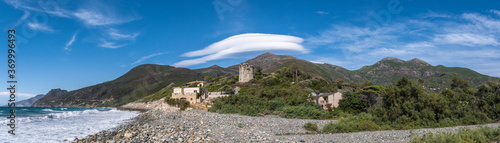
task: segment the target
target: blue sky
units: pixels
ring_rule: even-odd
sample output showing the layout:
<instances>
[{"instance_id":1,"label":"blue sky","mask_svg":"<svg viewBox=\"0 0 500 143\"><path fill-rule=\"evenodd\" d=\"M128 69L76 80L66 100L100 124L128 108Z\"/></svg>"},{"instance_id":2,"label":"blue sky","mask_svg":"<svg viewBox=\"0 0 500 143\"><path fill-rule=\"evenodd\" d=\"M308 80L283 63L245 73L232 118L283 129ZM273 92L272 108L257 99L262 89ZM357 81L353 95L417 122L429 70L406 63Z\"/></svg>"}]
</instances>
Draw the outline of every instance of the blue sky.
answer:
<instances>
[{"instance_id":1,"label":"blue sky","mask_svg":"<svg viewBox=\"0 0 500 143\"><path fill-rule=\"evenodd\" d=\"M449 0L441 1L419 0L373 0L350 1L325 0L307 1L298 0L276 1L222 0L160 1L105 1L97 0L77 1L55 0L30 1L20 0L3 0L0 4L0 12L3 16L0 22L0 27L4 32L13 27L17 32L17 60L18 100L45 93L54 88L73 90L115 79L134 67L145 63L180 66L194 69L206 67L216 64L225 67L240 63L263 53L286 54L314 62L334 64L353 70L372 64L385 57L394 57L406 60L418 58L435 65L466 67L487 75L500 77L500 1L483 1ZM5 91L0 93L0 100L7 102L7 95ZM7 71L5 65L0 70Z\"/></svg>"}]
</instances>

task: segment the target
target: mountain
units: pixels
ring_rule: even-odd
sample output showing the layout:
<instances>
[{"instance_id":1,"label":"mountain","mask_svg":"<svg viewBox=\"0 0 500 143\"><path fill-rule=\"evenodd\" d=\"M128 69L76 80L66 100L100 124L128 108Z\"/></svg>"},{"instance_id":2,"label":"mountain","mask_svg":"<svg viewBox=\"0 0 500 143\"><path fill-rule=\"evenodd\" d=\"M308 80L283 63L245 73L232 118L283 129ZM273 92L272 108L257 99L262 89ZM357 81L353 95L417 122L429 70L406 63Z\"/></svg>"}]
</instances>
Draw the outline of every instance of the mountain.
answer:
<instances>
[{"instance_id":1,"label":"mountain","mask_svg":"<svg viewBox=\"0 0 500 143\"><path fill-rule=\"evenodd\" d=\"M69 92L67 90L63 90L59 88L55 89L53 89L51 90L41 98L37 100L33 103L32 102L32 106L41 106L38 104L43 103L57 105L58 103L58 102L51 99L54 99L61 98L62 95Z\"/></svg>"},{"instance_id":2,"label":"mountain","mask_svg":"<svg viewBox=\"0 0 500 143\"><path fill-rule=\"evenodd\" d=\"M198 73L199 74L204 77L205 76L215 77L222 76L229 76L238 74L238 68L234 69L230 69L221 67L216 65L214 65L212 66L207 68L195 69L194 71Z\"/></svg>"},{"instance_id":3,"label":"mountain","mask_svg":"<svg viewBox=\"0 0 500 143\"><path fill-rule=\"evenodd\" d=\"M32 106L33 103L45 96L44 94L40 94L38 95L37 95L34 97L27 99L16 102L15 101L16 107L28 107Z\"/></svg>"},{"instance_id":4,"label":"mountain","mask_svg":"<svg viewBox=\"0 0 500 143\"><path fill-rule=\"evenodd\" d=\"M414 80L421 78L425 81L423 85L428 89L432 89L437 91L446 88L451 84L451 80L455 75L465 80L469 81L472 87L485 83L490 80L493 81L500 81L500 78L483 75L472 70L466 68L454 67L446 67L441 65L433 66L430 64L417 58L407 61L395 58L389 58L385 58L378 62L373 65L363 67L359 69L351 72L355 74L359 75L365 79L379 85L389 85L394 81L404 76Z\"/></svg>"},{"instance_id":5,"label":"mountain","mask_svg":"<svg viewBox=\"0 0 500 143\"><path fill-rule=\"evenodd\" d=\"M49 106L86 107L109 106L118 106L140 99L161 89L171 83L179 84L195 80L203 80L203 75L210 75L210 73L200 73L196 71L185 68L178 68L166 65L143 64L133 68L128 72L114 80L91 86L71 91L56 97L47 96L34 103L34 106ZM211 68L215 72L219 72L220 69L216 68Z\"/></svg>"},{"instance_id":6,"label":"mountain","mask_svg":"<svg viewBox=\"0 0 500 143\"><path fill-rule=\"evenodd\" d=\"M322 78L326 80L333 81L337 79L342 79L350 81L363 81L364 79L358 75L352 74L349 70L339 66L328 64L318 64L286 55L276 55L269 53L265 53L245 62L252 65L261 67L263 72L270 73L279 70L284 67L288 67L294 64L296 64L299 68L313 77L318 78ZM238 72L238 65L234 65L227 68Z\"/></svg>"},{"instance_id":7,"label":"mountain","mask_svg":"<svg viewBox=\"0 0 500 143\"><path fill-rule=\"evenodd\" d=\"M351 71L342 67L334 65L313 63L308 61L285 55L276 55L269 53L265 53L245 62L256 66L260 66L265 73L270 73L291 65L296 64L299 68L313 77L333 81L341 79L347 82L357 82L370 81L378 85L388 85L397 79L406 76L410 79L415 80L421 78L425 80L424 87L429 91L439 91L450 86L452 77L457 76L470 82L472 87L485 83L490 80L500 82L500 78L483 75L467 68L438 66L431 65L424 61L418 59L414 59L407 61L395 58L385 58L372 65L365 66L357 70ZM195 80L203 80L204 76L209 76L213 77L222 76L229 76L238 74L238 65L229 66L227 69L216 65L206 68L196 69L178 68L166 65L162 65L144 64L133 68L128 72L114 80L64 93L57 96L45 96L33 104L33 106L72 106L79 107L118 106L135 101L158 91L171 83L178 85Z\"/></svg>"}]
</instances>

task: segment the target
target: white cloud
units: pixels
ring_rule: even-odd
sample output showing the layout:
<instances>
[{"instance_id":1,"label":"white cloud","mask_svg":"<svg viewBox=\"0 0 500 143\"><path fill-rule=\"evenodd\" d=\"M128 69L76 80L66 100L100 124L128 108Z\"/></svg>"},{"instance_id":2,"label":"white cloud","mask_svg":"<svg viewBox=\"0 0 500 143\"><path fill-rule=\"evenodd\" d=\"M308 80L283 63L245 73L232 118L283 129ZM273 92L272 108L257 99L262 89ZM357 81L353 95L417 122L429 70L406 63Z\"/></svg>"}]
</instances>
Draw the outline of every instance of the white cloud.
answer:
<instances>
[{"instance_id":1,"label":"white cloud","mask_svg":"<svg viewBox=\"0 0 500 143\"><path fill-rule=\"evenodd\" d=\"M134 64L140 63L150 58L161 55L166 54L166 52L164 53L157 53L142 57L136 61L131 64L132 65L136 65Z\"/></svg>"},{"instance_id":2,"label":"white cloud","mask_svg":"<svg viewBox=\"0 0 500 143\"><path fill-rule=\"evenodd\" d=\"M483 28L494 29L497 33L499 29L500 31L500 20L498 19L489 18L489 17L476 13L464 13L461 18L465 20L468 20L474 23L476 27L476 28L480 28L485 27Z\"/></svg>"},{"instance_id":3,"label":"white cloud","mask_svg":"<svg viewBox=\"0 0 500 143\"><path fill-rule=\"evenodd\" d=\"M140 33L136 32L138 33L127 34L123 32L119 32L118 30L111 28L105 32L104 31L103 36L106 37L101 39L99 44L98 45L99 47L112 48L119 48L130 44L134 42L136 38L136 37L140 35Z\"/></svg>"},{"instance_id":4,"label":"white cloud","mask_svg":"<svg viewBox=\"0 0 500 143\"><path fill-rule=\"evenodd\" d=\"M74 16L88 25L93 26L111 25L120 24L128 22L135 20L136 19L128 18L122 18L114 17L106 15L103 14L98 11L94 10L82 9L80 9L75 12L72 13L73 17Z\"/></svg>"},{"instance_id":5,"label":"white cloud","mask_svg":"<svg viewBox=\"0 0 500 143\"><path fill-rule=\"evenodd\" d=\"M106 41L108 40L101 39L101 43L97 45L100 47L115 49L118 48L128 45L129 44L117 44L116 42L112 41Z\"/></svg>"},{"instance_id":6,"label":"white cloud","mask_svg":"<svg viewBox=\"0 0 500 143\"><path fill-rule=\"evenodd\" d=\"M499 16L500 16L500 11L492 9L488 11L492 13L493 13Z\"/></svg>"},{"instance_id":7,"label":"white cloud","mask_svg":"<svg viewBox=\"0 0 500 143\"><path fill-rule=\"evenodd\" d=\"M15 93L16 96L23 96L29 98L36 96L35 94L23 93ZM0 96L9 96L12 94L9 92L0 92Z\"/></svg>"},{"instance_id":8,"label":"white cloud","mask_svg":"<svg viewBox=\"0 0 500 143\"><path fill-rule=\"evenodd\" d=\"M112 28L108 30L108 35L109 35L111 39L118 40L135 40L135 38L141 33L137 33L129 34L119 33L118 30L114 29L112 29Z\"/></svg>"},{"instance_id":9,"label":"white cloud","mask_svg":"<svg viewBox=\"0 0 500 143\"><path fill-rule=\"evenodd\" d=\"M77 31L72 37L70 40L71 41L68 41L64 48L64 50L69 51L71 51L70 47L73 43L75 40L76 36L78 33Z\"/></svg>"},{"instance_id":10,"label":"white cloud","mask_svg":"<svg viewBox=\"0 0 500 143\"><path fill-rule=\"evenodd\" d=\"M498 44L497 40L491 35L490 36L486 36L468 33L454 34L456 33L449 33L451 34L440 35L436 35L435 39L433 40L439 43L458 44L468 46L491 45L496 46L498 45Z\"/></svg>"},{"instance_id":11,"label":"white cloud","mask_svg":"<svg viewBox=\"0 0 500 143\"><path fill-rule=\"evenodd\" d=\"M199 58L181 61L174 64L174 66L181 67L185 67L193 65L205 63L214 60L232 58L236 58L240 55L251 53L266 51L275 51L297 53L309 53L309 50L304 48L301 44L304 40L301 38L287 35L265 34L253 33L244 34L236 35L215 43L201 50L193 51L185 53L181 56L192 57L204 56Z\"/></svg>"},{"instance_id":12,"label":"white cloud","mask_svg":"<svg viewBox=\"0 0 500 143\"><path fill-rule=\"evenodd\" d=\"M127 23L141 18L134 13L130 13L130 11L121 11L111 6L114 4L102 1L88 1L82 2L74 9L69 9L63 4L67 2L52 3L51 7L43 7L36 1L26 1L8 0L4 0L5 3L17 9L25 11L25 15L20 18L16 24L20 24L24 20L29 17L31 11L47 13L52 16L71 19L81 22L87 26L92 27L106 27L99 29L104 29L103 40L96 46L110 48L119 48L131 44L140 33L136 33L128 34L114 30L111 26ZM36 30L52 32L54 31L51 27L32 22L27 24L31 29ZM65 46L65 50L69 50L69 46Z\"/></svg>"},{"instance_id":13,"label":"white cloud","mask_svg":"<svg viewBox=\"0 0 500 143\"><path fill-rule=\"evenodd\" d=\"M441 13L437 13L432 11L430 11L426 13L421 16L423 18L451 18L452 16L448 14Z\"/></svg>"},{"instance_id":14,"label":"white cloud","mask_svg":"<svg viewBox=\"0 0 500 143\"><path fill-rule=\"evenodd\" d=\"M325 64L325 62L312 61L308 61L315 64Z\"/></svg>"},{"instance_id":15,"label":"white cloud","mask_svg":"<svg viewBox=\"0 0 500 143\"><path fill-rule=\"evenodd\" d=\"M330 13L323 11L322 11L317 11L315 12L321 15L326 15Z\"/></svg>"},{"instance_id":16,"label":"white cloud","mask_svg":"<svg viewBox=\"0 0 500 143\"><path fill-rule=\"evenodd\" d=\"M46 25L42 25L39 23L28 23L28 27L33 30L44 31L50 32L54 32L54 30L50 27Z\"/></svg>"}]
</instances>

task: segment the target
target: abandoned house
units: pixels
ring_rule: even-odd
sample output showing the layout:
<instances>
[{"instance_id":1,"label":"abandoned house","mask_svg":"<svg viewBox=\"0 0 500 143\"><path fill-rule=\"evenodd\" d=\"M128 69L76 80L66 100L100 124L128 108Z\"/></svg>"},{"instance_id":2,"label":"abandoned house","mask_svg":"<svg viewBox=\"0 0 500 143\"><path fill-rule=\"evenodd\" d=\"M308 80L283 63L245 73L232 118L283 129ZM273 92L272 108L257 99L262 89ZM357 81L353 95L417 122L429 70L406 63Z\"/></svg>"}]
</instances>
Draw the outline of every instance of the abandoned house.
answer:
<instances>
[{"instance_id":1,"label":"abandoned house","mask_svg":"<svg viewBox=\"0 0 500 143\"><path fill-rule=\"evenodd\" d=\"M339 104L339 102L342 98L342 93L340 92L336 92L334 93L320 93L319 95L319 99L317 104L321 105L323 108L324 109L328 109L328 107L333 108L337 108ZM316 94L317 93L310 93L315 97L317 97ZM316 102L316 101L317 100L313 101Z\"/></svg>"},{"instance_id":2,"label":"abandoned house","mask_svg":"<svg viewBox=\"0 0 500 143\"><path fill-rule=\"evenodd\" d=\"M196 99L196 94L200 92L200 87L176 87L173 89L172 98L179 99L182 101L188 101L191 103L198 103L201 101Z\"/></svg>"}]
</instances>

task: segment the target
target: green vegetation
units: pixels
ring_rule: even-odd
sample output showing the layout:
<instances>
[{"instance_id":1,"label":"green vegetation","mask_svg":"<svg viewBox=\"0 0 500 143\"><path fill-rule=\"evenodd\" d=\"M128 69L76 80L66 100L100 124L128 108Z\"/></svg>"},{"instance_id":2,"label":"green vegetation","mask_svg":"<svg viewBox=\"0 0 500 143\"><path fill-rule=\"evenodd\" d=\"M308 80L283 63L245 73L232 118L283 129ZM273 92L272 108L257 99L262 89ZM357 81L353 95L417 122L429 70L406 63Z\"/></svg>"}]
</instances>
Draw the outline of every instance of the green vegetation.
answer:
<instances>
[{"instance_id":1,"label":"green vegetation","mask_svg":"<svg viewBox=\"0 0 500 143\"><path fill-rule=\"evenodd\" d=\"M450 88L442 91L441 93L426 93L422 87L421 80L417 83L404 77L386 87L368 85L355 91L348 92L338 105L340 109L350 113L361 113L355 116L340 120L337 124L330 124L324 127L323 132L331 133L365 131L389 129L406 129L436 127L440 127L488 123L499 119L500 111L500 95L498 91L500 90L500 84L493 82L488 82L488 85L484 84L480 85L479 89L469 88L468 82L457 77L453 78Z\"/></svg>"},{"instance_id":2,"label":"green vegetation","mask_svg":"<svg viewBox=\"0 0 500 143\"><path fill-rule=\"evenodd\" d=\"M469 143L473 142L478 143L483 143L494 142L500 140L500 128L481 127L483 128L481 128L472 130L472 129L463 128L457 133L442 132L440 133L434 134L430 133L425 135L422 137L417 137L412 139L410 143L444 143L442 142L451 143Z\"/></svg>"},{"instance_id":3,"label":"green vegetation","mask_svg":"<svg viewBox=\"0 0 500 143\"><path fill-rule=\"evenodd\" d=\"M242 87L238 95L232 95L216 99L209 111L221 113L236 113L253 116L262 115L273 113L286 118L319 119L328 119L339 118L340 122L326 125L321 132L329 133L350 132L395 129L405 129L439 127L488 123L500 119L500 83L490 82L481 85L476 89L470 87L470 83L456 76L450 79L449 88L438 93L426 92L422 84L426 83L425 79L419 78L414 81L404 76L387 86L378 86L370 82L356 83L351 82L347 84L342 80L331 82L314 78L301 70L295 64L269 74L262 74L258 69L259 77L252 80L246 84L234 84L238 77L227 77L209 78L211 83L207 88L213 90L226 91L237 86ZM309 93L324 93L333 92L340 88L344 91L344 97L339 103L339 108L324 111L321 106L314 104L316 98Z\"/></svg>"},{"instance_id":4,"label":"green vegetation","mask_svg":"<svg viewBox=\"0 0 500 143\"><path fill-rule=\"evenodd\" d=\"M367 113L361 113L357 116L353 116L346 118L341 119L338 123L330 123L324 126L322 130L322 132L327 133L343 133L352 132L365 131L369 131L382 130L391 129L390 127L386 126L382 126L374 122L374 121L376 117L373 116Z\"/></svg>"},{"instance_id":5,"label":"green vegetation","mask_svg":"<svg viewBox=\"0 0 500 143\"><path fill-rule=\"evenodd\" d=\"M309 122L305 123L303 127L305 127L303 128L309 131L314 131L314 132L318 131L318 127L317 123L316 123Z\"/></svg>"},{"instance_id":6,"label":"green vegetation","mask_svg":"<svg viewBox=\"0 0 500 143\"><path fill-rule=\"evenodd\" d=\"M180 108L181 111L183 111L189 107L190 107L190 105L189 101L183 101L179 99L175 99L171 98L168 96L167 96L164 101L165 102L170 105L172 106L176 106Z\"/></svg>"},{"instance_id":7,"label":"green vegetation","mask_svg":"<svg viewBox=\"0 0 500 143\"><path fill-rule=\"evenodd\" d=\"M143 98L142 101L147 102L158 100L160 99L168 96L171 97L172 91L173 93L173 88L166 88L165 90L165 88L155 93L149 95Z\"/></svg>"},{"instance_id":8,"label":"green vegetation","mask_svg":"<svg viewBox=\"0 0 500 143\"><path fill-rule=\"evenodd\" d=\"M261 77L260 79L254 79L250 81L250 84L245 84L235 85L231 84L234 78L228 78L224 77L212 79L210 82L216 82L208 84L206 88L210 91L216 89L222 90L229 87L240 86L241 89L237 95L232 95L216 99L209 111L221 113L236 113L253 116L275 113L282 117L291 118L316 119L329 119L334 117L333 113L329 112L324 112L320 106L313 103L314 98L310 95L313 91L324 92L331 92L335 91L337 86L320 79L312 79L309 75L297 68L296 64L289 67L290 68L285 67L278 71Z\"/></svg>"}]
</instances>

